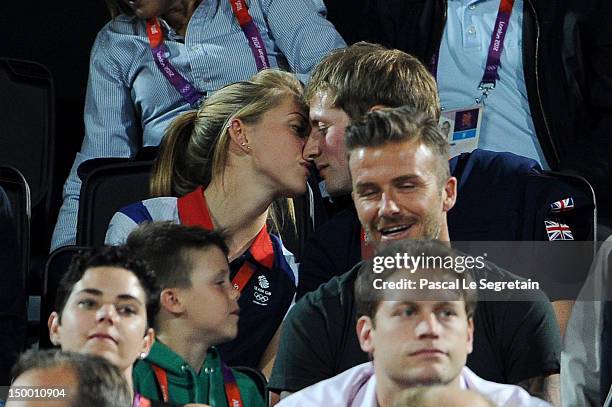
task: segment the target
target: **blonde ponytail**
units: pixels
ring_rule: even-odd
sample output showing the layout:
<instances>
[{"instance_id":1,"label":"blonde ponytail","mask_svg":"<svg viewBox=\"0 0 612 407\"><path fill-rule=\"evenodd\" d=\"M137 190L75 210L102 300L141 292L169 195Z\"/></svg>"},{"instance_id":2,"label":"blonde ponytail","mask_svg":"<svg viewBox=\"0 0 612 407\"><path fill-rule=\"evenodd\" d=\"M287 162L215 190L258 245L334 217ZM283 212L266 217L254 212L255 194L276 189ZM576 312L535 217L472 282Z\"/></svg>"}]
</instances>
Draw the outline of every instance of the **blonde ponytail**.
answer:
<instances>
[{"instance_id":1,"label":"blonde ponytail","mask_svg":"<svg viewBox=\"0 0 612 407\"><path fill-rule=\"evenodd\" d=\"M185 157L188 144L194 130L197 117L197 111L193 110L182 114L175 119L168 128L160 146L159 153L154 164L150 184L150 193L152 197L167 196L175 196L178 185L187 183L186 190L192 190L198 186L189 182L190 177L184 173L189 171L185 165Z\"/></svg>"}]
</instances>

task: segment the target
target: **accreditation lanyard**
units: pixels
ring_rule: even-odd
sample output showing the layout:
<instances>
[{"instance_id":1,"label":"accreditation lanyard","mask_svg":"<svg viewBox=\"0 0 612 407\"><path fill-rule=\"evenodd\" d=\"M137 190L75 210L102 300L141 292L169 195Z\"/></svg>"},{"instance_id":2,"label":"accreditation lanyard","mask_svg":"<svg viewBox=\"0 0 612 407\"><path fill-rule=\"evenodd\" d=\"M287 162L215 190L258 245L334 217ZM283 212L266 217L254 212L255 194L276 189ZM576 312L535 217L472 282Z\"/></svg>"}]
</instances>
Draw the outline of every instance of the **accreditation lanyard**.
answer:
<instances>
[{"instance_id":1,"label":"accreditation lanyard","mask_svg":"<svg viewBox=\"0 0 612 407\"><path fill-rule=\"evenodd\" d=\"M196 107L202 99L203 94L194 87L186 78L181 75L171 63L168 57L169 51L167 47L164 43L164 38L161 26L157 17L154 17L146 20L147 33L154 61L162 73L171 84L192 107ZM233 12L248 42L254 58L258 71L265 69L270 68L268 56L263 39L243 0L230 0Z\"/></svg>"},{"instance_id":2,"label":"accreditation lanyard","mask_svg":"<svg viewBox=\"0 0 612 407\"><path fill-rule=\"evenodd\" d=\"M239 389L234 375L230 368L226 366L222 361L221 363L221 367L225 393L228 402L228 406L233 407L243 407L244 405L242 401ZM151 365L153 369L159 386L162 393L162 398L165 403L169 403L169 395L167 374L164 369L152 363Z\"/></svg>"},{"instance_id":3,"label":"accreditation lanyard","mask_svg":"<svg viewBox=\"0 0 612 407\"><path fill-rule=\"evenodd\" d=\"M258 71L270 68L267 51L259 30L248 11L248 7L244 0L230 0L234 16L235 16L248 42L256 63L257 69Z\"/></svg>"},{"instance_id":4,"label":"accreditation lanyard","mask_svg":"<svg viewBox=\"0 0 612 407\"><path fill-rule=\"evenodd\" d=\"M501 58L505 36L507 31L514 3L514 0L500 0L500 3L488 51L488 54L483 75L477 90L482 91L482 95L475 99L478 104L484 102L488 95L496 86L496 82L499 78L499 69L501 62ZM431 65L432 74L437 78L437 72L439 51L432 56Z\"/></svg>"},{"instance_id":5,"label":"accreditation lanyard","mask_svg":"<svg viewBox=\"0 0 612 407\"><path fill-rule=\"evenodd\" d=\"M265 223L248 250L246 259L232 280L234 287L241 292L247 284L253 275L256 269L256 264L259 264L271 270L274 263L274 249ZM179 218L182 224L188 226L198 226L208 230L213 230L214 226L205 200L204 189L201 185L193 191L179 198L177 203Z\"/></svg>"},{"instance_id":6,"label":"accreditation lanyard","mask_svg":"<svg viewBox=\"0 0 612 407\"><path fill-rule=\"evenodd\" d=\"M157 17L154 17L146 20L147 34L154 61L161 72L172 85L192 107L196 107L202 98L203 94L199 91L184 77L177 71L168 58L169 52L168 48L164 43L164 38L161 26Z\"/></svg>"}]
</instances>

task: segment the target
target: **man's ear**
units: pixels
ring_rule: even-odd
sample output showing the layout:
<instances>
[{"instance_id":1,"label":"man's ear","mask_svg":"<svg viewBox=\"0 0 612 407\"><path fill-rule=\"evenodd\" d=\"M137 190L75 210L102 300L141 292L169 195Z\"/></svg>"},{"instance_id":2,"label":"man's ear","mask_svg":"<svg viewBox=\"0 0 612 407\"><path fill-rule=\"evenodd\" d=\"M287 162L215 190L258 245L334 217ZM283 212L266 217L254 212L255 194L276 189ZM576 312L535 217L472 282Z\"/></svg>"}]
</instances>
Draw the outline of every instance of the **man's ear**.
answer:
<instances>
[{"instance_id":1,"label":"man's ear","mask_svg":"<svg viewBox=\"0 0 612 407\"><path fill-rule=\"evenodd\" d=\"M248 153L250 149L248 144L247 133L245 124L242 120L238 119L232 119L228 125L228 134L233 143L233 145L243 152Z\"/></svg>"},{"instance_id":2,"label":"man's ear","mask_svg":"<svg viewBox=\"0 0 612 407\"><path fill-rule=\"evenodd\" d=\"M468 321L468 328L467 349L467 353L468 355L472 353L473 349L473 339L474 327L473 318L469 317L467 323Z\"/></svg>"},{"instance_id":3,"label":"man's ear","mask_svg":"<svg viewBox=\"0 0 612 407\"><path fill-rule=\"evenodd\" d=\"M444 186L443 195L443 212L447 212L455 205L457 196L457 178L450 176L446 181Z\"/></svg>"},{"instance_id":4,"label":"man's ear","mask_svg":"<svg viewBox=\"0 0 612 407\"><path fill-rule=\"evenodd\" d=\"M176 288L166 288L161 291L160 296L160 306L164 309L173 314L182 314L185 310L184 305L181 298L179 290Z\"/></svg>"},{"instance_id":5,"label":"man's ear","mask_svg":"<svg viewBox=\"0 0 612 407\"><path fill-rule=\"evenodd\" d=\"M60 328L61 330L60 322L60 318L57 312L53 311L50 315L48 319L48 325L50 340L53 345L57 346L61 345L60 334Z\"/></svg>"},{"instance_id":6,"label":"man's ear","mask_svg":"<svg viewBox=\"0 0 612 407\"><path fill-rule=\"evenodd\" d=\"M140 358L143 359L148 355L153 344L155 340L155 336L154 329L152 328L147 329L147 330L143 339L142 349L141 351Z\"/></svg>"},{"instance_id":7,"label":"man's ear","mask_svg":"<svg viewBox=\"0 0 612 407\"><path fill-rule=\"evenodd\" d=\"M358 320L356 325L356 329L361 349L368 354L372 354L374 351L374 345L373 341L375 332L374 331L374 326L373 322L369 317L365 316L361 316Z\"/></svg>"}]
</instances>

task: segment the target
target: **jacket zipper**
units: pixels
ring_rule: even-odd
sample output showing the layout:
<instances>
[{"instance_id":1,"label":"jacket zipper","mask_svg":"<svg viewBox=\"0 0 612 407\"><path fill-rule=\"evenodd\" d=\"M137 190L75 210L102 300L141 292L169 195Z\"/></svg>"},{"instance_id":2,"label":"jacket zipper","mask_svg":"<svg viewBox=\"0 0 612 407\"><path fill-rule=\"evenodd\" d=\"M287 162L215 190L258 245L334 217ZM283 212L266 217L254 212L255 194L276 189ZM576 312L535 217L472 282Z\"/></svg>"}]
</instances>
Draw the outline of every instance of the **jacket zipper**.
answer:
<instances>
[{"instance_id":1,"label":"jacket zipper","mask_svg":"<svg viewBox=\"0 0 612 407\"><path fill-rule=\"evenodd\" d=\"M556 164L560 164L560 158L553 139L552 136L548 120L546 116L542 102L540 87L539 70L539 59L538 61L540 34L540 25L538 15L533 4L531 0L525 0L530 7L535 19L536 27L535 61L536 91L537 89L538 102L544 123L548 138L556 160Z\"/></svg>"}]
</instances>

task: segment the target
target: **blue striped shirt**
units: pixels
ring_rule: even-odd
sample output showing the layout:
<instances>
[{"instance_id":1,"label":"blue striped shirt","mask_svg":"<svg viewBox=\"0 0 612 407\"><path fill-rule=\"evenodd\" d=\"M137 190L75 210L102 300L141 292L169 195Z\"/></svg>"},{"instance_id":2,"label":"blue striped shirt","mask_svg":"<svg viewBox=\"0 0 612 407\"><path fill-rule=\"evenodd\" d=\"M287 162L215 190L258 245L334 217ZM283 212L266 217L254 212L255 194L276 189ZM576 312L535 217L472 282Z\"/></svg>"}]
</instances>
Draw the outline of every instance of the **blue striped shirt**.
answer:
<instances>
[{"instance_id":1,"label":"blue striped shirt","mask_svg":"<svg viewBox=\"0 0 612 407\"><path fill-rule=\"evenodd\" d=\"M154 63L146 33L145 21L132 16L121 15L107 24L99 33L92 48L84 117L85 135L81 150L77 155L63 191L64 200L54 232L51 249L75 243L78 205L81 182L77 174L77 168L83 161L100 157L130 157L141 147L158 145L172 119L191 108L162 74ZM184 38L175 33L168 25L162 22L166 30L165 42L169 50L171 63L183 76L202 92L211 92L226 84L250 78L257 70L255 60L247 41L232 11L230 1L206 0L198 6L190 20ZM304 81L320 59L333 49L346 45L331 23L322 17L326 11L321 0L251 0L249 11L259 30L267 50L271 66L293 71Z\"/></svg>"}]
</instances>

